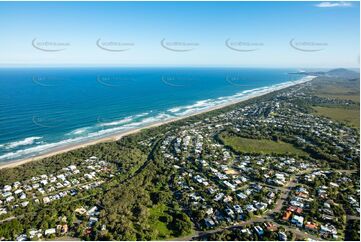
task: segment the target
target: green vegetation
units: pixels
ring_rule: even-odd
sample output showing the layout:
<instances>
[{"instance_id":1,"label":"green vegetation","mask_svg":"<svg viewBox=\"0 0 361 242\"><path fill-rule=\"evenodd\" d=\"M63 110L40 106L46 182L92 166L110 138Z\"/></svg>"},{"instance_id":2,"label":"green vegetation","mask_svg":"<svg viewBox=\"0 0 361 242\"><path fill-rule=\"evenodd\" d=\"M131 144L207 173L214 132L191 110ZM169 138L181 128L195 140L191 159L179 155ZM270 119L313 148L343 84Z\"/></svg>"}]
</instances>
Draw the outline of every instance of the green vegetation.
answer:
<instances>
[{"instance_id":1,"label":"green vegetation","mask_svg":"<svg viewBox=\"0 0 361 242\"><path fill-rule=\"evenodd\" d=\"M262 139L252 139L235 136L230 136L224 134L220 135L220 136L224 143L226 145L230 147L234 150L238 152L247 153L273 154L286 154L307 155L303 150L298 149L291 144L286 143L281 141L277 141Z\"/></svg>"},{"instance_id":2,"label":"green vegetation","mask_svg":"<svg viewBox=\"0 0 361 242\"><path fill-rule=\"evenodd\" d=\"M151 225L151 229L157 233L159 234L158 237L163 238L167 238L171 237L171 232L173 232L169 230L167 226L169 221L172 217L168 215L166 209L168 208L163 204L158 204L160 205L156 205L149 210L150 216L150 220L152 221Z\"/></svg>"},{"instance_id":3,"label":"green vegetation","mask_svg":"<svg viewBox=\"0 0 361 242\"><path fill-rule=\"evenodd\" d=\"M277 233L265 230L263 235L258 235L257 233L253 233L249 234L247 231L253 232L253 226L256 225L260 226L263 223L255 223L251 226L245 226L233 228L224 229L210 234L201 235L198 239L202 241L278 241L279 239L278 232L284 232L287 237L291 240L294 238L294 234L290 231L286 231L281 227L277 229Z\"/></svg>"},{"instance_id":4,"label":"green vegetation","mask_svg":"<svg viewBox=\"0 0 361 242\"><path fill-rule=\"evenodd\" d=\"M350 241L359 241L360 239L360 224L359 220L350 220L347 225L346 230L345 236L345 240Z\"/></svg>"},{"instance_id":5,"label":"green vegetation","mask_svg":"<svg viewBox=\"0 0 361 242\"><path fill-rule=\"evenodd\" d=\"M0 171L0 184L5 184L12 183L19 180L25 180L37 175L53 173L61 169L65 166L73 164L77 165L82 163L84 159L86 159L94 155L102 159L112 161L119 169L123 175L127 175L131 174L135 167L138 167L143 164L146 158L146 149L141 150L130 145L126 145L131 139L130 137L125 139L121 143L113 142L103 143L60 154L47 158L30 162L14 168L2 169Z\"/></svg>"},{"instance_id":6,"label":"green vegetation","mask_svg":"<svg viewBox=\"0 0 361 242\"><path fill-rule=\"evenodd\" d=\"M26 198L30 202L25 206L12 206L20 200L19 196L1 206L7 210L0 210L0 238L13 241L21 234L29 234L32 229L45 230L66 224L70 230L63 233L58 228L56 234L44 235L44 239L52 239L66 236L89 240L165 240L192 234L193 229L204 230L214 229L233 224L234 220L246 220L257 217L273 209L281 193L265 186L258 188L257 183L266 183L278 186L297 177L297 171L317 169L313 177L298 177L298 182L303 181L314 199L304 211L305 219L312 218L326 224L320 209L331 212L336 219L332 222L340 230L341 238L347 221L346 238L357 239L358 224L346 220L346 215L357 215L358 199L349 200L351 195L355 199L359 177L359 156L357 152L359 131L353 128L345 128L341 121L356 125L359 113L359 105L352 87L358 82L347 80L339 81L322 77L315 80L315 86L306 84L268 94L220 109L184 119L124 137L119 141L94 145L22 165L15 168L0 170L0 186L12 185L12 193L16 190L14 183L20 182L23 190L28 185L40 182L42 175L57 176L68 166L76 166L80 173L74 176L81 182L78 186L73 184L68 188L58 188L54 191L48 191L49 185L41 185L46 191L44 196L38 188L30 188ZM239 228L221 230L199 237L208 240L277 240L280 234L266 230L264 235L256 235L253 225L266 226L254 223L244 227L249 229L249 233L241 232ZM94 156L98 165L103 159L107 165L94 168L97 172L95 181L102 181L99 185L86 189L81 188L91 182L85 178L90 169L87 158ZM267 209L243 214L238 217L227 215L225 209L239 204L245 212L245 206L251 204L266 206L260 203L268 204ZM324 209L318 191L321 186L331 187L327 190L327 198L332 198L336 204L330 204L329 211ZM45 203L42 198L66 190L77 189L78 193ZM323 169L353 169L358 171L347 176L339 172L320 174ZM280 227L277 232L285 232L289 240L294 239L295 235ZM207 225L205 218L211 218L218 222L214 225ZM235 192L247 194L246 198L240 199ZM96 206L96 214L87 212ZM69 175L67 179L72 182L73 175ZM228 179L229 183L224 182L225 173ZM330 186L331 181L340 188ZM79 213L79 209L83 209L86 213ZM325 116L334 120L333 124ZM94 223L89 223L92 216Z\"/></svg>"},{"instance_id":7,"label":"green vegetation","mask_svg":"<svg viewBox=\"0 0 361 242\"><path fill-rule=\"evenodd\" d=\"M14 239L15 235L33 228L47 229L52 228L58 224L59 218L64 216L68 218L67 225L72 229L67 235L87 240L155 240L164 239L191 234L193 225L189 218L181 209L172 195L168 185L172 168L159 153L159 145L156 139L152 145L148 145L153 137L160 136L167 127L161 127L125 137L122 141L98 144L22 165L13 169L6 169L0 170L0 184L2 185L29 179L35 176L54 173L71 164L81 167L84 160L93 155L110 162L113 169L117 171L115 177L110 181L95 189L80 193L74 197L69 196L58 201L54 201L46 206L31 203L25 208L14 212L16 218L0 226L0 236L10 240ZM89 207L96 206L101 208L98 222L89 231L86 222L82 222L82 217L77 216L75 210L80 207ZM149 142L140 146L139 141ZM103 225L107 225L105 229L101 229Z\"/></svg>"},{"instance_id":8,"label":"green vegetation","mask_svg":"<svg viewBox=\"0 0 361 242\"><path fill-rule=\"evenodd\" d=\"M312 90L313 95L329 101L325 103L318 103L312 107L316 114L332 119L339 122L343 122L355 128L359 128L360 118L360 93L359 95L360 86L359 79L325 79L327 80L321 79L313 83Z\"/></svg>"},{"instance_id":9,"label":"green vegetation","mask_svg":"<svg viewBox=\"0 0 361 242\"><path fill-rule=\"evenodd\" d=\"M359 80L357 79L347 80L341 79L343 80L333 80L335 79L330 80L328 79L326 84L325 81L316 82L313 84L315 92L316 95L320 97L327 98L333 98L345 100L351 100L355 102L360 102L359 87Z\"/></svg>"},{"instance_id":10,"label":"green vegetation","mask_svg":"<svg viewBox=\"0 0 361 242\"><path fill-rule=\"evenodd\" d=\"M346 108L330 107L325 107L317 106L312 108L318 113L316 114L327 117L334 120L341 122L345 122L351 126L359 128L360 126L360 109L358 108L354 108L350 109Z\"/></svg>"},{"instance_id":11,"label":"green vegetation","mask_svg":"<svg viewBox=\"0 0 361 242\"><path fill-rule=\"evenodd\" d=\"M346 100L351 100L355 102L359 102L360 101L360 97L358 94L358 93L351 89L342 88L338 88L335 84L334 86L325 88L318 93L317 96L327 98L331 98L329 97Z\"/></svg>"}]
</instances>

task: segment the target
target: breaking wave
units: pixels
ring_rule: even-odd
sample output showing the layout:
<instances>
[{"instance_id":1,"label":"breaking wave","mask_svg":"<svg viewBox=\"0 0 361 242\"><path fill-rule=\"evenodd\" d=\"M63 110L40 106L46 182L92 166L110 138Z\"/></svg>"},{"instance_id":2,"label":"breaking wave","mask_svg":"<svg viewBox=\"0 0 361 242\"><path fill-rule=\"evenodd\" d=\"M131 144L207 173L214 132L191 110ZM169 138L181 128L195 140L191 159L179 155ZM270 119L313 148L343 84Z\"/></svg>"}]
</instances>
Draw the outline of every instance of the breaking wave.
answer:
<instances>
[{"instance_id":1,"label":"breaking wave","mask_svg":"<svg viewBox=\"0 0 361 242\"><path fill-rule=\"evenodd\" d=\"M207 99L198 101L190 105L180 106L171 108L163 112L155 113L154 116L150 116L150 113L143 113L127 117L116 121L108 122L99 122L95 125L91 127L79 128L67 134L77 135L77 137L70 138L55 142L48 143L41 137L29 137L22 140L4 144L0 144L0 149L13 150L4 154L0 154L0 160L2 161L11 160L34 156L48 152L55 149L65 147L70 145L77 144L98 138L106 137L114 134L148 126L152 124L167 121L172 119L197 113L208 110L212 108L240 101L293 85L298 84L312 80L314 76L308 76L296 81L287 82L270 86L262 87L243 91L231 96L220 97L213 99ZM36 144L35 146L19 150L15 149L22 146L33 145ZM41 142L37 141L43 139Z\"/></svg>"},{"instance_id":2,"label":"breaking wave","mask_svg":"<svg viewBox=\"0 0 361 242\"><path fill-rule=\"evenodd\" d=\"M101 123L98 125L103 126L114 126L123 124L132 122L133 120L138 118L143 117L149 114L150 113L141 113L141 114L130 116L120 120L104 123Z\"/></svg>"},{"instance_id":3,"label":"breaking wave","mask_svg":"<svg viewBox=\"0 0 361 242\"><path fill-rule=\"evenodd\" d=\"M40 139L43 137L29 137L22 140L18 141L16 141L0 145L1 148L10 149L17 148L17 147L29 145L34 144L35 141Z\"/></svg>"}]
</instances>

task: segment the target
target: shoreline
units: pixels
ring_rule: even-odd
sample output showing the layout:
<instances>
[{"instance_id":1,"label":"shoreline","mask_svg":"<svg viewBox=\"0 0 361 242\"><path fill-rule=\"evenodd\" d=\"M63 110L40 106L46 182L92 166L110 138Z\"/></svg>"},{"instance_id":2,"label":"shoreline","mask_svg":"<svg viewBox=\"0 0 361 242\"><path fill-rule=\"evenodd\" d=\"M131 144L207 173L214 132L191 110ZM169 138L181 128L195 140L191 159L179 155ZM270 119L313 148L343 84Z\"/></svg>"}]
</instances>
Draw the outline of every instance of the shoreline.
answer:
<instances>
[{"instance_id":1,"label":"shoreline","mask_svg":"<svg viewBox=\"0 0 361 242\"><path fill-rule=\"evenodd\" d=\"M270 87L262 91L247 95L243 98L232 100L226 103L217 105L200 111L179 117L175 117L170 119L149 124L145 126L125 131L112 134L106 137L99 138L94 140L85 141L81 143L75 144L71 144L56 148L46 153L37 155L33 157L19 159L11 161L5 162L2 165L0 162L0 169L13 168L30 162L35 161L71 151L93 145L101 143L114 142L128 135L134 134L146 129L157 127L193 116L199 115L205 113L220 109L258 97L293 86L311 81L317 76L306 76L297 81L293 82L288 82L277 84L281 86Z\"/></svg>"}]
</instances>

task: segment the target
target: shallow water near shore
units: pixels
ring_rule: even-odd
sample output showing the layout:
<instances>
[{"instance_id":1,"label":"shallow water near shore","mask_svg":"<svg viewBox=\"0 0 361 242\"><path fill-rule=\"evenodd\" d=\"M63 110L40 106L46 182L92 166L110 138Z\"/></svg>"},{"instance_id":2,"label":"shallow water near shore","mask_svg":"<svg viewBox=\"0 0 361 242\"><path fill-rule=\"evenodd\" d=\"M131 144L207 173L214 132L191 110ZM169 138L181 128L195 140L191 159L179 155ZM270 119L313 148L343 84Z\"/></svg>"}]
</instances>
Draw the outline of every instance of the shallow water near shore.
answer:
<instances>
[{"instance_id":1,"label":"shallow water near shore","mask_svg":"<svg viewBox=\"0 0 361 242\"><path fill-rule=\"evenodd\" d=\"M105 137L112 134L148 126L148 125L181 117L208 110L214 107L229 103L289 85L301 79L301 75L287 74L298 70L294 69L216 68L47 68L41 69L35 68L11 69L0 69L0 163L6 163L15 160L36 156L67 145L76 144Z\"/></svg>"}]
</instances>

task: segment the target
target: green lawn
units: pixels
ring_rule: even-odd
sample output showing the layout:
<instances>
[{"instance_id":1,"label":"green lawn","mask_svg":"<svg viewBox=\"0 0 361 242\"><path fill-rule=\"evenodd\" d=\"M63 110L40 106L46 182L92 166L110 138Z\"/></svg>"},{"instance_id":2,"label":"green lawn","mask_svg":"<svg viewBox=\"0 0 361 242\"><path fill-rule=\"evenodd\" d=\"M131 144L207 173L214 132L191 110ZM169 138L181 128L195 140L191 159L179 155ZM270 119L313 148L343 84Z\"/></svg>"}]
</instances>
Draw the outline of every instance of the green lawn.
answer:
<instances>
[{"instance_id":1,"label":"green lawn","mask_svg":"<svg viewBox=\"0 0 361 242\"><path fill-rule=\"evenodd\" d=\"M349 109L345 108L333 107L322 107L316 106L318 107L313 107L313 108L318 115L327 117L336 121L343 122L345 122L354 127L359 128L360 126L360 112L359 108L355 108Z\"/></svg>"},{"instance_id":2,"label":"green lawn","mask_svg":"<svg viewBox=\"0 0 361 242\"><path fill-rule=\"evenodd\" d=\"M222 138L225 144L231 147L235 150L241 152L249 153L253 153L272 154L272 153L279 154L284 154L289 153L299 155L307 155L307 153L295 147L291 144L280 141L277 142L275 141L263 139L259 140L260 139L252 139L234 136L223 136Z\"/></svg>"},{"instance_id":3,"label":"green lawn","mask_svg":"<svg viewBox=\"0 0 361 242\"><path fill-rule=\"evenodd\" d=\"M167 222L161 220L164 220L166 216L170 216L166 213L167 206L163 204L159 204L159 205L154 206L149 210L151 223L150 221L151 229L153 231L158 231L155 233L158 233L157 238L166 239L171 237L172 233L172 231L167 228Z\"/></svg>"}]
</instances>

